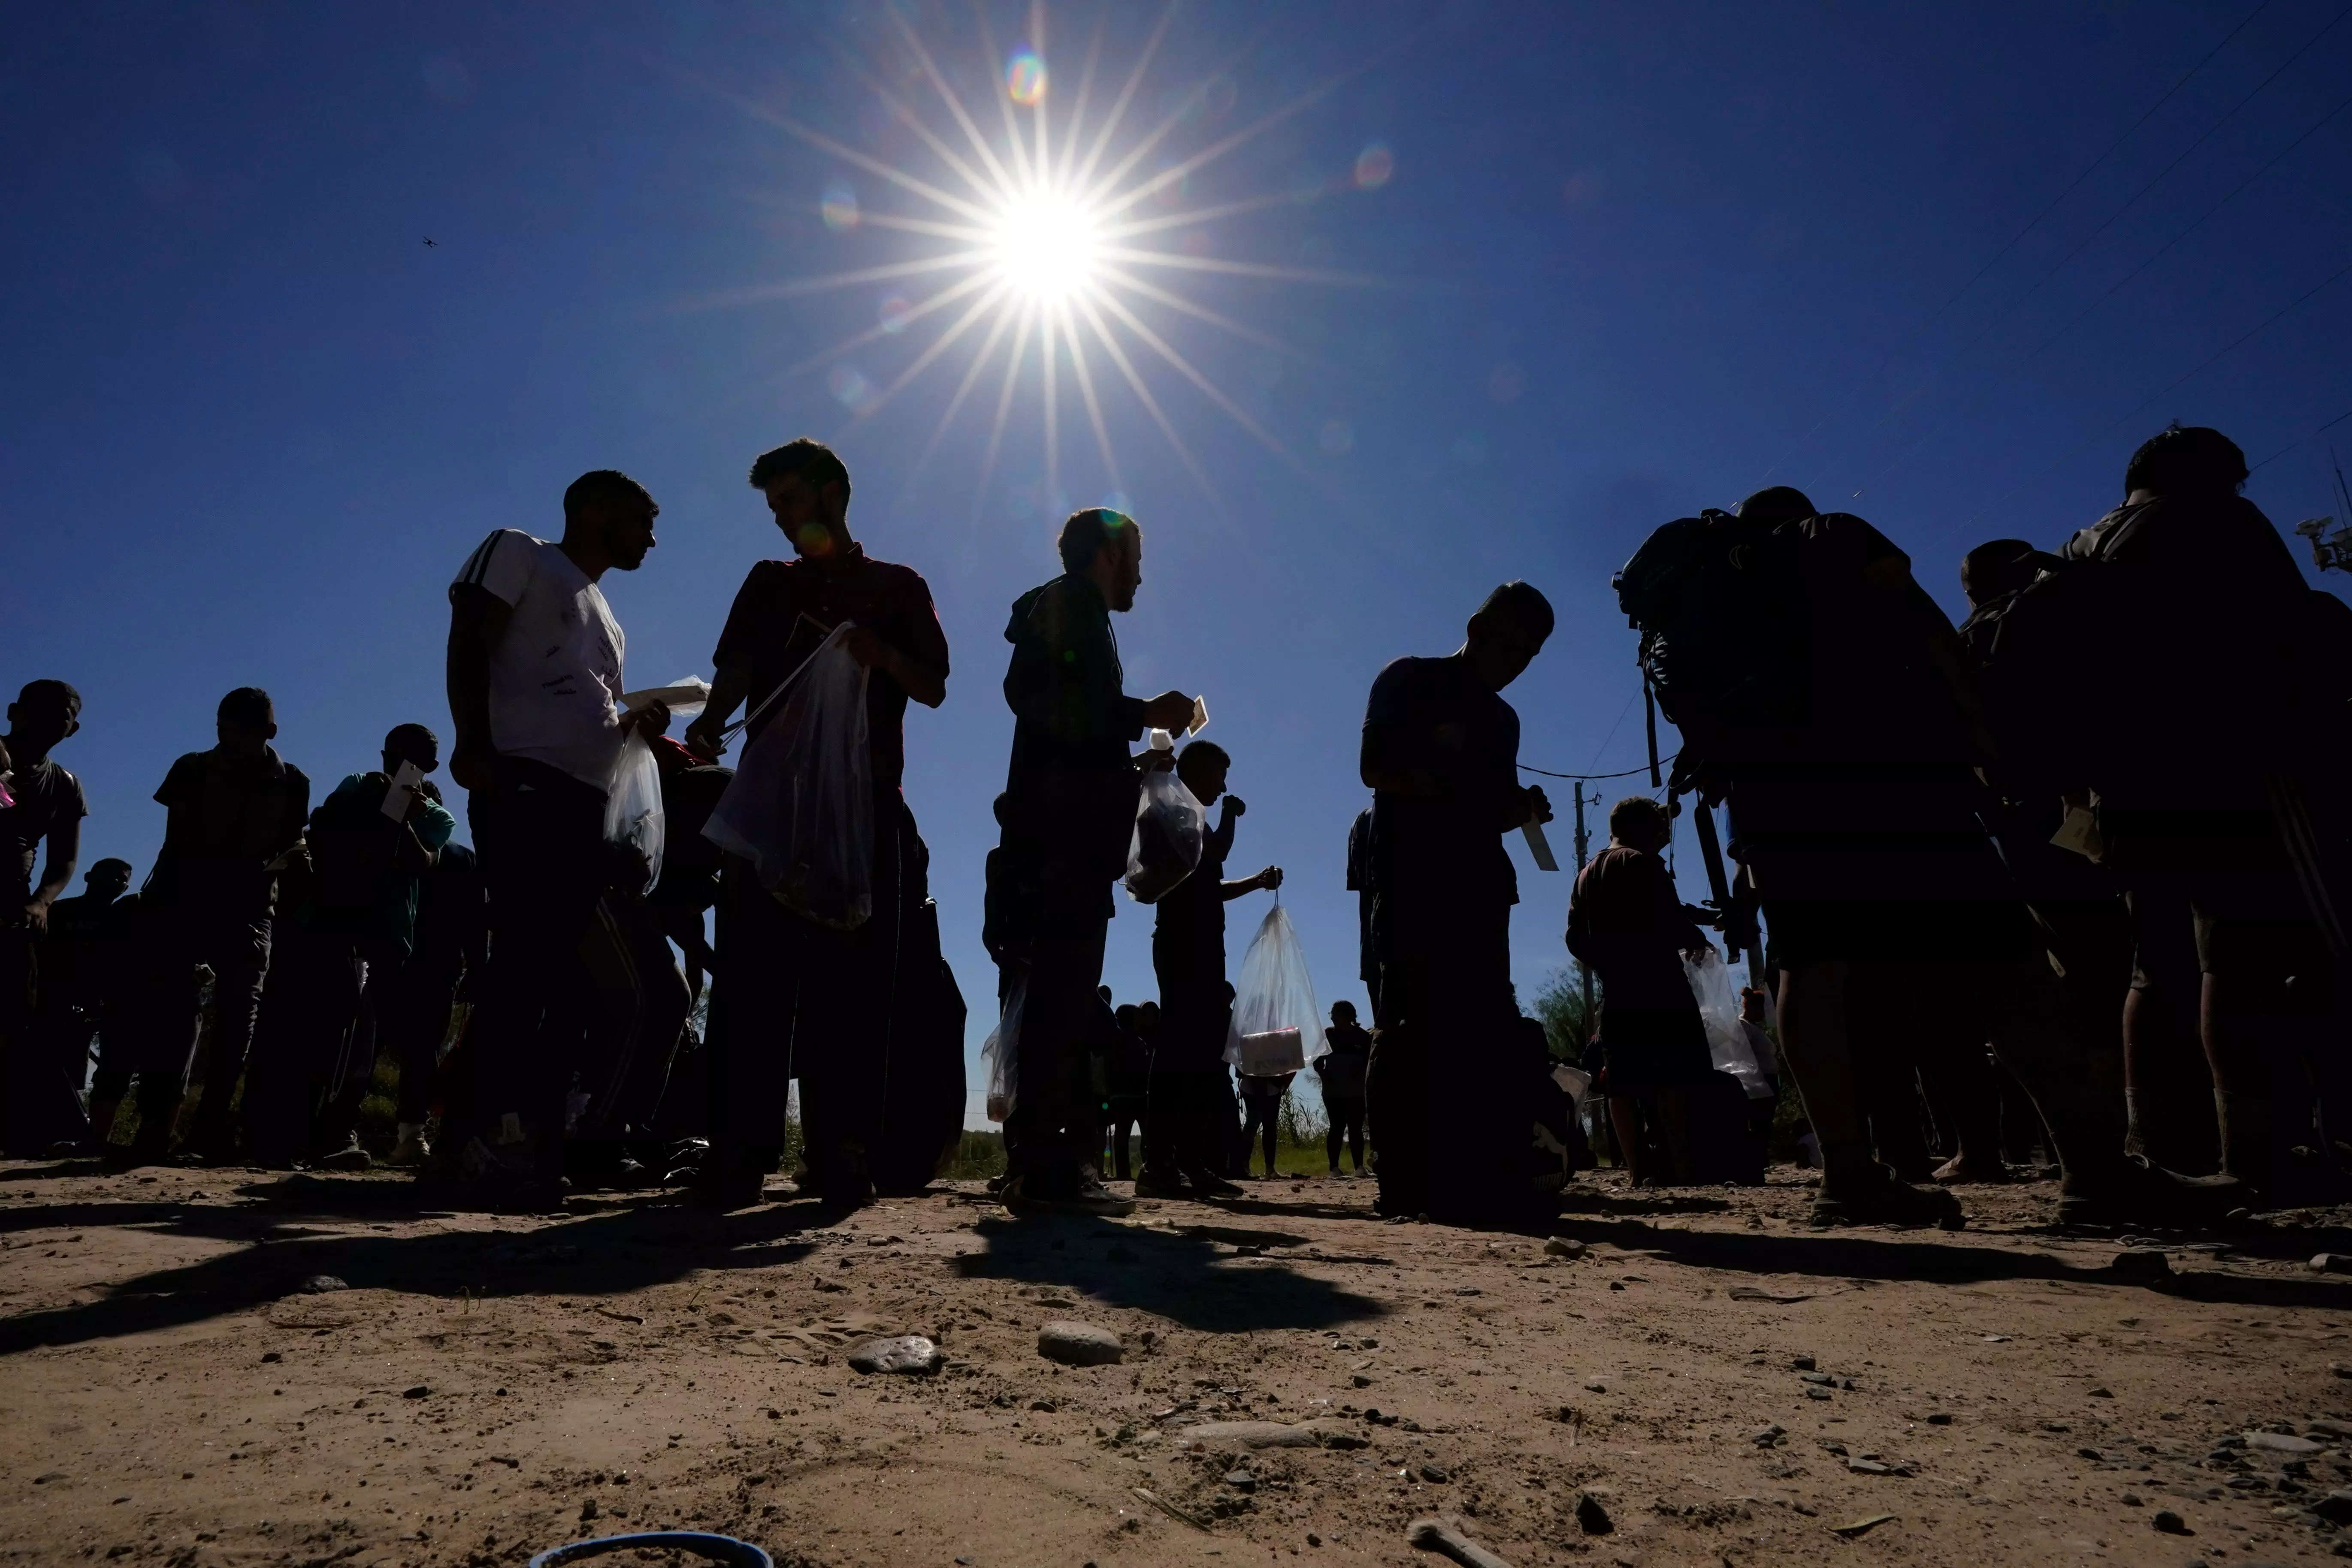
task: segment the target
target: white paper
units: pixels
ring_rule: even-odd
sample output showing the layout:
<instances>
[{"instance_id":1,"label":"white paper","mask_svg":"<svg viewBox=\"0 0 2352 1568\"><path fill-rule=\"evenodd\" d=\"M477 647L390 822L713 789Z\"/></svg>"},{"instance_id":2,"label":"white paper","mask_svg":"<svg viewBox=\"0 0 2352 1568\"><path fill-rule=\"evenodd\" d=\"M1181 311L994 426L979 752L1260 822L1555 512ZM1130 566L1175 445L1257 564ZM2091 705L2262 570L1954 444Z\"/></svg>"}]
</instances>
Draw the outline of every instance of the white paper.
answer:
<instances>
[{"instance_id":1,"label":"white paper","mask_svg":"<svg viewBox=\"0 0 2352 1568\"><path fill-rule=\"evenodd\" d=\"M1198 734L1209 721L1209 714L1203 696L1195 696L1192 717L1186 731L1187 737Z\"/></svg>"},{"instance_id":2,"label":"white paper","mask_svg":"<svg viewBox=\"0 0 2352 1568\"><path fill-rule=\"evenodd\" d=\"M1540 824L1531 821L1522 825L1522 830L1529 851L1539 870L1555 873L1559 868Z\"/></svg>"}]
</instances>

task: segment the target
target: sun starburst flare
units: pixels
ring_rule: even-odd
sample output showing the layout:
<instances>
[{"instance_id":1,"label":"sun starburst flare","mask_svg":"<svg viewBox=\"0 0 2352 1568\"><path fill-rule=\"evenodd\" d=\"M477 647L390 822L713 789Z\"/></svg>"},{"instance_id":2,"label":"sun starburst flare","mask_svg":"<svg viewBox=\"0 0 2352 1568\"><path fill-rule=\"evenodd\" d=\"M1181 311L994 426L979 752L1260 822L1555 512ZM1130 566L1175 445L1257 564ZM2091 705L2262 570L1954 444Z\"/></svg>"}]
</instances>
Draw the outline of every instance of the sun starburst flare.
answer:
<instances>
[{"instance_id":1,"label":"sun starburst flare","mask_svg":"<svg viewBox=\"0 0 2352 1568\"><path fill-rule=\"evenodd\" d=\"M1316 86L1244 126L1181 156L1164 150L1232 80L1223 68L1201 79L1149 128L1130 130L1131 113L1176 13L1171 0L1103 110L1093 113L1105 26L1097 20L1065 115L1055 108L1064 89L1045 51L1047 18L1042 3L1029 7L1026 42L999 56L984 9L975 13L1000 129L992 135L919 33L895 6L885 6L906 70L931 107L929 116L862 61L849 67L891 122L910 133L927 157L892 163L793 117L748 101L742 107L877 184L898 208L866 207L847 178L826 186L819 212L828 231L902 234L915 254L731 292L705 302L738 304L872 285L929 289L919 298L887 294L876 322L787 366L788 377L825 370L830 391L859 418L870 418L936 368L955 386L906 481L909 491L966 411L989 422L975 498L985 497L1015 411L1034 398L1043 446L1045 496L1060 497L1066 416L1082 416L1114 499L1125 496L1110 399L1132 400L1213 503L1216 492L1153 380L1171 375L1292 468L1306 471L1286 444L1172 341L1190 323L1304 362L1297 348L1184 293L1185 275L1341 286L1371 286L1382 280L1349 271L1223 258L1184 242L1208 224L1298 203L1331 190L1370 191L1388 182L1393 160L1376 143L1324 186L1171 209L1190 177L1307 109L1370 63ZM876 384L848 360L856 350L908 335L919 325L930 337L886 384Z\"/></svg>"}]
</instances>

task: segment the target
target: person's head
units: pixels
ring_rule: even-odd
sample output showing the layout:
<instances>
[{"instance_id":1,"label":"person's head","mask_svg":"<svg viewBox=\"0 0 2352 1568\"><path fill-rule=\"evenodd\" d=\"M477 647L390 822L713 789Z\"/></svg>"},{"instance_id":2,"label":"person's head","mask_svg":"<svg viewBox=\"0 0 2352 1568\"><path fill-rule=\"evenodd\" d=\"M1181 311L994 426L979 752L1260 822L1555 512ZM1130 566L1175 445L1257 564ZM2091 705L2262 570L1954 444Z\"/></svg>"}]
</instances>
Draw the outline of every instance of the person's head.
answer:
<instances>
[{"instance_id":1,"label":"person's head","mask_svg":"<svg viewBox=\"0 0 2352 1568\"><path fill-rule=\"evenodd\" d=\"M1203 806L1213 805L1224 793L1230 766L1230 756L1216 742L1195 741L1186 746L1177 758L1176 770L1179 778Z\"/></svg>"},{"instance_id":2,"label":"person's head","mask_svg":"<svg viewBox=\"0 0 2352 1568\"><path fill-rule=\"evenodd\" d=\"M1735 508L1735 514L1744 521L1766 527L1771 527L1817 515L1818 510L1805 494L1792 487L1776 486L1759 490L1743 500Z\"/></svg>"},{"instance_id":3,"label":"person's head","mask_svg":"<svg viewBox=\"0 0 2352 1568\"><path fill-rule=\"evenodd\" d=\"M1547 598L1528 583L1515 581L1500 585L1491 593L1469 619L1465 651L1474 673L1489 689L1498 691L1511 684L1538 654L1554 628L1555 616Z\"/></svg>"},{"instance_id":4,"label":"person's head","mask_svg":"<svg viewBox=\"0 0 2352 1568\"><path fill-rule=\"evenodd\" d=\"M248 687L234 689L222 699L216 710L216 736L223 750L233 753L258 757L278 732L272 700L265 689Z\"/></svg>"},{"instance_id":5,"label":"person's head","mask_svg":"<svg viewBox=\"0 0 2352 1568\"><path fill-rule=\"evenodd\" d=\"M2021 587L2033 579L2035 569L2030 560L2035 549L2029 542L2005 538L1983 543L1968 552L1960 563L1960 580L1964 594L1972 605L1981 605Z\"/></svg>"},{"instance_id":6,"label":"person's head","mask_svg":"<svg viewBox=\"0 0 2352 1568\"><path fill-rule=\"evenodd\" d=\"M2142 444L2131 457L2123 483L2126 498L2142 491L2150 496L2227 497L2235 495L2250 475L2242 448L2219 431L2209 427L2184 427L2176 423Z\"/></svg>"},{"instance_id":7,"label":"person's head","mask_svg":"<svg viewBox=\"0 0 2352 1568\"><path fill-rule=\"evenodd\" d=\"M1331 1022L1336 1026L1353 1026L1357 1020L1357 1010L1351 1001L1340 1000L1333 1003L1330 1011Z\"/></svg>"},{"instance_id":8,"label":"person's head","mask_svg":"<svg viewBox=\"0 0 2352 1568\"><path fill-rule=\"evenodd\" d=\"M1114 1018L1122 1029L1132 1030L1139 1013L1138 1005L1130 1004L1118 1005L1114 1010Z\"/></svg>"},{"instance_id":9,"label":"person's head","mask_svg":"<svg viewBox=\"0 0 2352 1568\"><path fill-rule=\"evenodd\" d=\"M16 700L7 707L6 714L15 761L21 766L36 762L59 742L78 731L81 700L77 689L62 680L44 679L29 682L21 689Z\"/></svg>"},{"instance_id":10,"label":"person's head","mask_svg":"<svg viewBox=\"0 0 2352 1568\"><path fill-rule=\"evenodd\" d=\"M801 558L823 562L845 550L850 541L845 519L852 487L845 467L833 450L813 438L802 437L761 454L751 467L749 483L765 496L773 519Z\"/></svg>"},{"instance_id":11,"label":"person's head","mask_svg":"<svg viewBox=\"0 0 2352 1568\"><path fill-rule=\"evenodd\" d=\"M1671 817L1664 805L1646 796L1628 795L1612 806L1607 824L1612 840L1621 846L1654 853L1663 849L1671 839Z\"/></svg>"},{"instance_id":12,"label":"person's head","mask_svg":"<svg viewBox=\"0 0 2352 1568\"><path fill-rule=\"evenodd\" d=\"M85 874L85 887L90 894L109 899L119 897L130 888L133 869L127 861L114 858L104 858L93 864Z\"/></svg>"},{"instance_id":13,"label":"person's head","mask_svg":"<svg viewBox=\"0 0 2352 1568\"><path fill-rule=\"evenodd\" d=\"M384 773L396 773L404 763L414 763L421 773L429 774L436 771L438 763L438 742L434 731L420 723L404 723L394 728L384 737L382 754Z\"/></svg>"},{"instance_id":14,"label":"person's head","mask_svg":"<svg viewBox=\"0 0 2352 1568\"><path fill-rule=\"evenodd\" d=\"M1148 999L1137 1005L1137 1020L1146 1029L1156 1028L1160 1017L1160 1009L1156 1000Z\"/></svg>"},{"instance_id":15,"label":"person's head","mask_svg":"<svg viewBox=\"0 0 2352 1568\"><path fill-rule=\"evenodd\" d=\"M1141 543L1139 525L1125 514L1098 506L1074 511L1066 519L1057 539L1057 552L1066 573L1087 577L1097 584L1110 610L1124 612L1131 609L1141 578Z\"/></svg>"},{"instance_id":16,"label":"person's head","mask_svg":"<svg viewBox=\"0 0 2352 1568\"><path fill-rule=\"evenodd\" d=\"M604 469L584 473L565 489L562 501L565 524L563 543L568 547L584 546L618 570L635 571L656 542L655 521L660 510L644 486L618 470Z\"/></svg>"},{"instance_id":17,"label":"person's head","mask_svg":"<svg viewBox=\"0 0 2352 1568\"><path fill-rule=\"evenodd\" d=\"M1112 988L1107 984L1100 984L1097 988L1098 998L1107 1005L1112 1002L1113 994Z\"/></svg>"},{"instance_id":18,"label":"person's head","mask_svg":"<svg viewBox=\"0 0 2352 1568\"><path fill-rule=\"evenodd\" d=\"M1761 988L1751 986L1743 989L1740 994L1740 1016L1747 1021L1759 1025L1764 1024L1768 1019L1769 994Z\"/></svg>"}]
</instances>

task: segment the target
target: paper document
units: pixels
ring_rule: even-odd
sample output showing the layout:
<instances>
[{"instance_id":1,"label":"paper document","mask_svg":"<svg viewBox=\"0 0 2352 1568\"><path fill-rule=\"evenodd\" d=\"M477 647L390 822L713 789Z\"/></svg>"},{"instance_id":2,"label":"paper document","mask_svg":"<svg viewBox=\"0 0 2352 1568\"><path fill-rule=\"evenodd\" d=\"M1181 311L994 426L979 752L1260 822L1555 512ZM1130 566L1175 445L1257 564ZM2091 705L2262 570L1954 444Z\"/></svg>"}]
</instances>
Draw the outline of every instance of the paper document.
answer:
<instances>
[{"instance_id":1,"label":"paper document","mask_svg":"<svg viewBox=\"0 0 2352 1568\"><path fill-rule=\"evenodd\" d=\"M1205 727L1209 721L1209 714L1204 697L1196 696L1193 705L1192 714L1186 731L1188 736L1197 734Z\"/></svg>"},{"instance_id":2,"label":"paper document","mask_svg":"<svg viewBox=\"0 0 2352 1568\"><path fill-rule=\"evenodd\" d=\"M2053 846L2083 856L2095 861L2103 858L2104 847L2095 815L2085 807L2070 805L2059 827L2049 841Z\"/></svg>"},{"instance_id":3,"label":"paper document","mask_svg":"<svg viewBox=\"0 0 2352 1568\"><path fill-rule=\"evenodd\" d=\"M422 783L425 775L414 761L404 761L397 772L393 774L381 808L383 815L396 822L404 821L408 814L416 786Z\"/></svg>"},{"instance_id":4,"label":"paper document","mask_svg":"<svg viewBox=\"0 0 2352 1568\"><path fill-rule=\"evenodd\" d=\"M1540 824L1531 821L1522 825L1522 830L1530 853L1539 870L1555 873L1559 868Z\"/></svg>"}]
</instances>

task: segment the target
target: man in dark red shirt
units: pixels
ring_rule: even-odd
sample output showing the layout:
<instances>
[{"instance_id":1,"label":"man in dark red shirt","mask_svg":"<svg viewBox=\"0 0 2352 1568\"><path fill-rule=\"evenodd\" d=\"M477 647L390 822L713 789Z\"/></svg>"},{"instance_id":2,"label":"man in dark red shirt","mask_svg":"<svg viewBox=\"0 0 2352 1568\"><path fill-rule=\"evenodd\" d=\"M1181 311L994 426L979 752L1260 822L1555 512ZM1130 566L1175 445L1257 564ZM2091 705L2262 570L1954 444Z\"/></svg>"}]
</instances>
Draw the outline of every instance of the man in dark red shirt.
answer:
<instances>
[{"instance_id":1,"label":"man in dark red shirt","mask_svg":"<svg viewBox=\"0 0 2352 1568\"><path fill-rule=\"evenodd\" d=\"M899 928L927 900L928 852L899 792L904 767L903 719L909 699L935 708L944 700L950 653L925 582L913 569L869 558L846 526L851 481L838 457L822 444L803 437L760 456L750 472L797 559L757 563L738 594L714 656L717 672L710 704L688 731L688 743L707 761L720 755L728 716L748 700L752 738L784 708L772 697L844 620L852 623L847 649L866 668L871 779L875 795L872 917L853 931L836 931L794 914L770 897L741 866L731 866L719 909L709 1032L714 1154L704 1196L725 1208L751 1204L782 1152L786 1080L799 1077L810 1174L828 1205L856 1207L874 1195L867 1159L879 1137L884 1089L894 1070L915 1070L892 1059L901 992Z\"/></svg>"}]
</instances>

